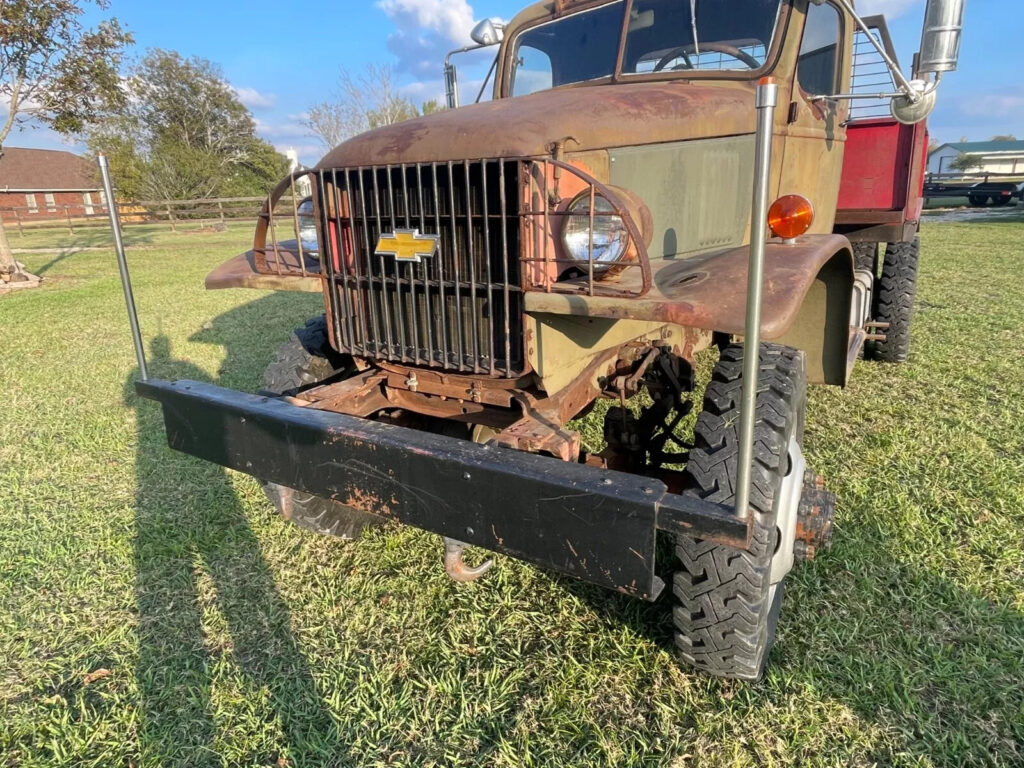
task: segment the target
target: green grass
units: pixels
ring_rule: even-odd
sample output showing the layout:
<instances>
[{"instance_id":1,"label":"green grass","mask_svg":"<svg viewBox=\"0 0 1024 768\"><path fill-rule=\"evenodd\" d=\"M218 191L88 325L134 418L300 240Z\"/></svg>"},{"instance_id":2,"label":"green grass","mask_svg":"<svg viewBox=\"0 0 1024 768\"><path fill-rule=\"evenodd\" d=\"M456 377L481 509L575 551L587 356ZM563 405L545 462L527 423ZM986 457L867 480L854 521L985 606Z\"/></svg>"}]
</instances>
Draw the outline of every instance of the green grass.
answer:
<instances>
[{"instance_id":1,"label":"green grass","mask_svg":"<svg viewBox=\"0 0 1024 768\"><path fill-rule=\"evenodd\" d=\"M521 766L1024 765L1024 296L1020 223L926 223L920 301L911 363L902 367L859 364L848 390L815 389L810 397L808 458L841 498L834 549L792 574L769 675L757 685L722 682L690 674L674 662L665 603L649 606L504 559L481 583L457 587L442 573L440 538L397 526L372 532L356 544L321 538L288 525L273 514L254 481L166 450L158 407L132 395L133 356L112 253L29 254L22 259L48 279L41 289L0 297L0 468L0 764L7 766L289 765L294 766ZM205 272L246 244L247 226L221 234L170 234L153 227L129 231L136 291L155 376L205 379L252 391L275 349L319 304L312 296L201 290Z\"/></svg>"}]
</instances>

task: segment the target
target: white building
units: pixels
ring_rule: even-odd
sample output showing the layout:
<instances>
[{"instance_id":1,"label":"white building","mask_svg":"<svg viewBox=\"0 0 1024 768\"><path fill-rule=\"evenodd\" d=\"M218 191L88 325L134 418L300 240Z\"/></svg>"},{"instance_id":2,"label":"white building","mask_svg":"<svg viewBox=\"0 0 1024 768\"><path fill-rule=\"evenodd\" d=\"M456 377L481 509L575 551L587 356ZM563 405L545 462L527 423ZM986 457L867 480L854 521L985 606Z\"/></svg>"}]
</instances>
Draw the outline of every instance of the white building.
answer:
<instances>
[{"instance_id":1,"label":"white building","mask_svg":"<svg viewBox=\"0 0 1024 768\"><path fill-rule=\"evenodd\" d=\"M966 155L978 158L981 163L980 167L970 169L972 173L989 173L1024 174L1024 141L988 141L984 142L968 142L944 144L932 152L928 159L928 173L957 173L951 166L957 158Z\"/></svg>"}]
</instances>

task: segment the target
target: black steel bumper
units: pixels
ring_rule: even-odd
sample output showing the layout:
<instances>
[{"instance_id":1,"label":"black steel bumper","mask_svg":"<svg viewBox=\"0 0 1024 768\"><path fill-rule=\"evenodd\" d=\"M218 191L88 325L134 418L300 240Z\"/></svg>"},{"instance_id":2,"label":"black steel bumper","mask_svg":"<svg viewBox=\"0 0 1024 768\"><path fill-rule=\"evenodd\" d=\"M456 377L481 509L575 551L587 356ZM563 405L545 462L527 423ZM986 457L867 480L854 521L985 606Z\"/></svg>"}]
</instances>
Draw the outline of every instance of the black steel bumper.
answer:
<instances>
[{"instance_id":1,"label":"black steel bumper","mask_svg":"<svg viewBox=\"0 0 1024 768\"><path fill-rule=\"evenodd\" d=\"M730 508L669 492L660 480L580 465L294 405L278 399L242 393L198 382L152 380L135 385L139 395L162 403L169 447L262 479L332 499L351 507L509 555L577 578L649 600L655 599L665 584L654 574L657 530L711 539L745 549L748 542L748 524Z\"/></svg>"}]
</instances>

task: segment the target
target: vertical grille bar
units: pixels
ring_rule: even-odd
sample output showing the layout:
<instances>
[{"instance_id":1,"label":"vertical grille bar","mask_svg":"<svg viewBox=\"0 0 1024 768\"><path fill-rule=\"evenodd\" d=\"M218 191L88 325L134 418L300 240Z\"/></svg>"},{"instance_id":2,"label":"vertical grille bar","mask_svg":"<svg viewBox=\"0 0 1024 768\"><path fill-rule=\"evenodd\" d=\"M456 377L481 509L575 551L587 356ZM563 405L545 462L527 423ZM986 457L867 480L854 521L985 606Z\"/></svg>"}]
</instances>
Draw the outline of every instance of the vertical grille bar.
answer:
<instances>
[{"instance_id":1,"label":"vertical grille bar","mask_svg":"<svg viewBox=\"0 0 1024 768\"><path fill-rule=\"evenodd\" d=\"M374 246L370 242L369 220L366 206L365 183L364 169L360 167L357 171L360 187L361 225L365 246L365 259L364 264L366 273L367 295L368 300L365 306L361 305L358 309L361 313L365 311L370 317L373 330L373 342L374 354L381 354L380 345L381 338L378 320L373 277L372 259L374 252Z\"/></svg>"},{"instance_id":2,"label":"vertical grille bar","mask_svg":"<svg viewBox=\"0 0 1024 768\"><path fill-rule=\"evenodd\" d=\"M366 320L366 312L362 310L363 280L363 271L361 265L361 259L364 255L363 249L356 226L355 195L355 188L352 182L352 172L350 168L344 171L345 183L345 192L348 203L352 251L352 260L355 288L355 293L352 297L360 335L359 351L365 357L368 353L367 344L368 338ZM342 229L340 237L344 233Z\"/></svg>"},{"instance_id":3,"label":"vertical grille bar","mask_svg":"<svg viewBox=\"0 0 1024 768\"><path fill-rule=\"evenodd\" d=\"M330 223L329 211L326 205L325 195L326 179L322 172L318 175L317 195L323 221L327 222L326 233L327 237L326 252L321 255L327 280L328 292L328 302L331 315L329 326L331 330L335 346L339 348L344 348L344 341L341 334L340 325L340 318L345 309L339 306L337 294L336 278L334 272L334 263L329 241Z\"/></svg>"},{"instance_id":4,"label":"vertical grille bar","mask_svg":"<svg viewBox=\"0 0 1024 768\"><path fill-rule=\"evenodd\" d=\"M491 250L489 216L490 216L488 194L488 160L481 160L482 174L482 201L484 258L486 273L487 289L484 307L486 311L488 324L488 363L489 373L493 375L495 371L497 353L494 327L493 304L493 293L494 289L491 260Z\"/></svg>"},{"instance_id":5,"label":"vertical grille bar","mask_svg":"<svg viewBox=\"0 0 1024 768\"><path fill-rule=\"evenodd\" d=\"M378 259L380 271L380 286L381 306L383 311L382 320L385 329L386 347L382 356L389 360L393 359L394 336L386 280L386 267L383 255L378 255ZM377 227L376 233L378 238L383 234L381 211L381 203L378 180L379 168L373 167L372 172L373 191L374 195L373 206ZM370 312L376 312L376 306L370 306ZM381 354L379 339L378 340L378 354ZM371 283L374 280L371 270Z\"/></svg>"},{"instance_id":6,"label":"vertical grille bar","mask_svg":"<svg viewBox=\"0 0 1024 768\"><path fill-rule=\"evenodd\" d=\"M502 214L501 220L503 287L503 316L505 332L504 336L505 344L505 376L511 376L512 361L511 354L511 335L509 331L511 322L510 309L509 267L510 259L508 241L508 228L506 180L505 168L507 163L499 158L500 178L500 198Z\"/></svg>"},{"instance_id":7,"label":"vertical grille bar","mask_svg":"<svg viewBox=\"0 0 1024 768\"><path fill-rule=\"evenodd\" d=\"M397 327L397 338L399 345L399 352L397 356L402 362L408 362L406 331L405 304L402 294L401 264L397 257L394 261L394 272L395 292L394 296L395 316L394 320ZM393 177L394 167L389 165L385 167L387 183L388 217L392 230L397 230L399 214L397 208L398 201L395 196ZM382 271L382 279L386 284L386 278Z\"/></svg>"},{"instance_id":8,"label":"vertical grille bar","mask_svg":"<svg viewBox=\"0 0 1024 768\"><path fill-rule=\"evenodd\" d=\"M413 360L417 364L421 364L420 323L419 307L417 299L416 280L416 263L409 263L408 269L409 303L408 312L411 319L410 328ZM404 162L401 166L401 186L404 203L405 221L405 229L412 229L412 206L413 196L409 186L407 166ZM418 232L423 232L421 227Z\"/></svg>"},{"instance_id":9,"label":"vertical grille bar","mask_svg":"<svg viewBox=\"0 0 1024 768\"><path fill-rule=\"evenodd\" d=\"M462 313L461 292L461 269L459 256L458 234L454 174L452 161L448 161L447 170L449 197L449 214L451 230L451 240L453 268L455 318L456 332L457 366L459 371L463 371L465 367L465 360L464 325Z\"/></svg>"},{"instance_id":10,"label":"vertical grille bar","mask_svg":"<svg viewBox=\"0 0 1024 768\"><path fill-rule=\"evenodd\" d=\"M441 325L441 342L440 346L443 356L443 367L446 369L450 368L451 362L450 352L452 347L449 343L447 311L447 305L445 297L445 284L444 253L442 248L438 254L437 260L438 270L438 279L440 299L440 308L438 313ZM441 211L438 180L438 165L434 164L432 168L432 177L436 233L440 241L442 240Z\"/></svg>"},{"instance_id":11,"label":"vertical grille bar","mask_svg":"<svg viewBox=\"0 0 1024 768\"><path fill-rule=\"evenodd\" d=\"M545 157L542 168L542 181L541 198L540 202L543 209L543 238L541 244L545 259L544 266L545 270L544 281L547 291L551 292L551 284L552 280L550 262L551 254L546 245L550 240L550 231L551 227L548 202L549 198L548 187L548 178L550 171L550 167Z\"/></svg>"},{"instance_id":12,"label":"vertical grille bar","mask_svg":"<svg viewBox=\"0 0 1024 768\"><path fill-rule=\"evenodd\" d=\"M434 324L431 306L431 286L429 280L429 264L425 262L420 262L425 308L424 323L427 339L427 358L429 363L434 364L434 337L433 328ZM426 233L426 212L424 206L423 190L422 165L418 163L416 167L419 215L420 219L420 231ZM439 253L436 258L441 258Z\"/></svg>"},{"instance_id":13,"label":"vertical grille bar","mask_svg":"<svg viewBox=\"0 0 1024 768\"><path fill-rule=\"evenodd\" d=\"M333 227L325 235L326 258L329 263L329 282L331 299L335 302L334 317L338 318L340 314L344 314L343 320L347 338L346 343L347 348L352 349L356 346L355 334L352 320L351 299L353 293L349 288L348 268L343 237L341 201L338 190L336 171L332 170L331 199L327 199L326 184L322 184L318 195L322 206L326 204L326 221L331 222L331 202L334 210ZM338 302L335 266L341 271L344 301Z\"/></svg>"},{"instance_id":14,"label":"vertical grille bar","mask_svg":"<svg viewBox=\"0 0 1024 768\"><path fill-rule=\"evenodd\" d=\"M464 183L466 223L466 252L468 256L470 289L470 304L471 310L470 325L472 330L473 364L473 371L477 373L480 369L481 353L477 315L480 311L476 293L477 287L474 241L473 206L473 197L470 182L470 163L466 161L463 165L464 171Z\"/></svg>"}]
</instances>

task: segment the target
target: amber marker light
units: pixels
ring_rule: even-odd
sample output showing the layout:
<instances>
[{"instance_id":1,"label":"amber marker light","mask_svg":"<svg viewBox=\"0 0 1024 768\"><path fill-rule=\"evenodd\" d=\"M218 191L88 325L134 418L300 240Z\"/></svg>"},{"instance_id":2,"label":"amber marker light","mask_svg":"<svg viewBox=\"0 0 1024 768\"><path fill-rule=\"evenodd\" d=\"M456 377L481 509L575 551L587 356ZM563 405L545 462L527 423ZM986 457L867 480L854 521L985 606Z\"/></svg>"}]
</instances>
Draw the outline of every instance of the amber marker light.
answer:
<instances>
[{"instance_id":1,"label":"amber marker light","mask_svg":"<svg viewBox=\"0 0 1024 768\"><path fill-rule=\"evenodd\" d=\"M814 212L812 204L804 196L794 194L780 197L771 205L768 215L768 223L771 230L775 235L787 241L793 240L806 232L814 221Z\"/></svg>"}]
</instances>

